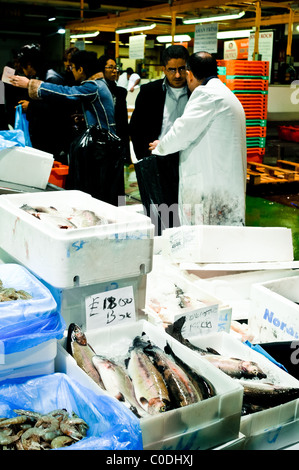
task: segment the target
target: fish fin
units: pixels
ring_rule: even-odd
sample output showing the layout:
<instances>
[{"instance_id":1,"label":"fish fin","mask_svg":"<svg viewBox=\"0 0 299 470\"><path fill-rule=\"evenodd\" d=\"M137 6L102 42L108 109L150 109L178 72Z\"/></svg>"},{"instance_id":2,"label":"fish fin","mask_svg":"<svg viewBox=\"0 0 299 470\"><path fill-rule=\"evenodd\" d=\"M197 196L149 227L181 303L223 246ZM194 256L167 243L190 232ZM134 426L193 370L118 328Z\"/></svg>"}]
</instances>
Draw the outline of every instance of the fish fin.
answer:
<instances>
[{"instance_id":1,"label":"fish fin","mask_svg":"<svg viewBox=\"0 0 299 470\"><path fill-rule=\"evenodd\" d=\"M115 394L115 398L122 402L126 401L125 400L124 396L120 391L116 396Z\"/></svg>"},{"instance_id":2,"label":"fish fin","mask_svg":"<svg viewBox=\"0 0 299 470\"><path fill-rule=\"evenodd\" d=\"M214 349L209 347L207 347L206 350L208 352L215 355L220 355L220 353Z\"/></svg>"},{"instance_id":3,"label":"fish fin","mask_svg":"<svg viewBox=\"0 0 299 470\"><path fill-rule=\"evenodd\" d=\"M68 332L67 339L66 349L69 354L73 356L71 344L72 344L72 336L74 329L77 325L75 323L71 323L68 328Z\"/></svg>"},{"instance_id":4,"label":"fish fin","mask_svg":"<svg viewBox=\"0 0 299 470\"><path fill-rule=\"evenodd\" d=\"M148 404L148 400L144 397L140 397L139 400L140 402L143 406Z\"/></svg>"}]
</instances>

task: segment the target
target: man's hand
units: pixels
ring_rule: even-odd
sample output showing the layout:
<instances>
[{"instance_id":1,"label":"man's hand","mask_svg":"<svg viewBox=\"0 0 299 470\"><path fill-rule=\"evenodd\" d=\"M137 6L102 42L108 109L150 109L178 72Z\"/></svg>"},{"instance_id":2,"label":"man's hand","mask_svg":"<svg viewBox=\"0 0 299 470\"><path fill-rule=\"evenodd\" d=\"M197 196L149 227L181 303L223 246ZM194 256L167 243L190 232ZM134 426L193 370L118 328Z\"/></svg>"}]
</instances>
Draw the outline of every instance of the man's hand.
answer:
<instances>
[{"instance_id":1,"label":"man's hand","mask_svg":"<svg viewBox=\"0 0 299 470\"><path fill-rule=\"evenodd\" d=\"M17 103L20 104L21 104L23 112L25 112L26 114L28 107L29 103L30 102L25 100L21 100Z\"/></svg>"},{"instance_id":2,"label":"man's hand","mask_svg":"<svg viewBox=\"0 0 299 470\"><path fill-rule=\"evenodd\" d=\"M10 83L15 86L22 88L28 88L29 84L29 79L26 77L14 75L10 79Z\"/></svg>"},{"instance_id":3,"label":"man's hand","mask_svg":"<svg viewBox=\"0 0 299 470\"><path fill-rule=\"evenodd\" d=\"M150 143L149 144L149 150L151 151L155 150L155 149L159 143L159 140L156 140Z\"/></svg>"}]
</instances>

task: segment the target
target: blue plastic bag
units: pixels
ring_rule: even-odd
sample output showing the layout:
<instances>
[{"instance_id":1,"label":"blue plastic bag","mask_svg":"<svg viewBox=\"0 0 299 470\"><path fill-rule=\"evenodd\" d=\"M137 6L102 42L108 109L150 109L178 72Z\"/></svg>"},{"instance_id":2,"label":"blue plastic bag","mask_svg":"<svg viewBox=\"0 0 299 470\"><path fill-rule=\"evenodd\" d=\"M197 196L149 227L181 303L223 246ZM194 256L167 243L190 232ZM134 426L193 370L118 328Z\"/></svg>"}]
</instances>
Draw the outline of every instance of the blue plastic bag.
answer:
<instances>
[{"instance_id":1,"label":"blue plastic bag","mask_svg":"<svg viewBox=\"0 0 299 470\"><path fill-rule=\"evenodd\" d=\"M22 130L24 134L25 141L25 145L31 147L32 147L29 131L29 123L25 114L22 109L22 105L20 104L16 106L15 118L14 129L17 130Z\"/></svg>"},{"instance_id":2,"label":"blue plastic bag","mask_svg":"<svg viewBox=\"0 0 299 470\"><path fill-rule=\"evenodd\" d=\"M0 417L15 417L14 409L26 409L46 414L53 410L63 408L70 413L74 411L79 417L85 420L89 427L85 438L62 450L142 450L142 436L139 419L121 403L114 398L104 395L97 395L63 373L56 373L35 378L21 378L2 382L0 389Z\"/></svg>"},{"instance_id":3,"label":"blue plastic bag","mask_svg":"<svg viewBox=\"0 0 299 470\"><path fill-rule=\"evenodd\" d=\"M17 146L25 147L25 138L23 130L17 129L19 130L12 130L10 131L6 130L0 131L0 150L4 150L4 149L12 147Z\"/></svg>"},{"instance_id":4,"label":"blue plastic bag","mask_svg":"<svg viewBox=\"0 0 299 470\"><path fill-rule=\"evenodd\" d=\"M252 349L266 357L269 360L280 368L288 372L286 368L280 363L278 362L258 344L254 345L252 345L248 340L243 343Z\"/></svg>"},{"instance_id":5,"label":"blue plastic bag","mask_svg":"<svg viewBox=\"0 0 299 470\"><path fill-rule=\"evenodd\" d=\"M5 288L13 287L17 290L23 290L31 294L32 299L24 300L15 300L4 302L0 302L0 353L5 354L9 354L22 351L35 346L51 339L61 339L66 325L57 309L57 305L50 291L24 267L16 264L0 264L0 278Z\"/></svg>"}]
</instances>

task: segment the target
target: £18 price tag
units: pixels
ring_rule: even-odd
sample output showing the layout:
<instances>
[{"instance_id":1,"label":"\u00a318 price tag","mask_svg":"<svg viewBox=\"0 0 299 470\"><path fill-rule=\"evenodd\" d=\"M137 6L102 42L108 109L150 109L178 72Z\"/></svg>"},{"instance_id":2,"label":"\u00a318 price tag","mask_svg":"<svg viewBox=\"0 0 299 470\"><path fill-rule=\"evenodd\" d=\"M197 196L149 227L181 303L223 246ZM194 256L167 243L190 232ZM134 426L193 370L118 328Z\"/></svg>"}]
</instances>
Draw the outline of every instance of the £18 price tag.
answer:
<instances>
[{"instance_id":1,"label":"\u00a318 price tag","mask_svg":"<svg viewBox=\"0 0 299 470\"><path fill-rule=\"evenodd\" d=\"M126 324L133 321L136 321L136 317L133 287L131 286L116 289L92 295L85 298L86 314L86 329L97 328L101 328L107 326L113 326L119 324Z\"/></svg>"}]
</instances>

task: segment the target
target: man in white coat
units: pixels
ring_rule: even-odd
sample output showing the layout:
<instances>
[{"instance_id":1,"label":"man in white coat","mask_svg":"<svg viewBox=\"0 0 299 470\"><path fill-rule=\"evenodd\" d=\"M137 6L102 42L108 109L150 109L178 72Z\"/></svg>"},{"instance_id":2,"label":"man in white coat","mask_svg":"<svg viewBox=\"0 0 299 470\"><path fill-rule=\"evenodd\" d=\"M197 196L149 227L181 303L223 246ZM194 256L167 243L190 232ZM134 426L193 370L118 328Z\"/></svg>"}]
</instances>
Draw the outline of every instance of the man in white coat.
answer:
<instances>
[{"instance_id":1,"label":"man in white coat","mask_svg":"<svg viewBox=\"0 0 299 470\"><path fill-rule=\"evenodd\" d=\"M235 96L217 77L217 61L212 55L206 52L198 52L191 55L188 62L187 81L191 94L182 116L175 121L172 127L162 139L149 144L149 148L153 154L164 155L180 151L179 176L179 213L181 225L245 225L246 181L247 164L246 145L246 122L244 110L240 102Z\"/></svg>"}]
</instances>

